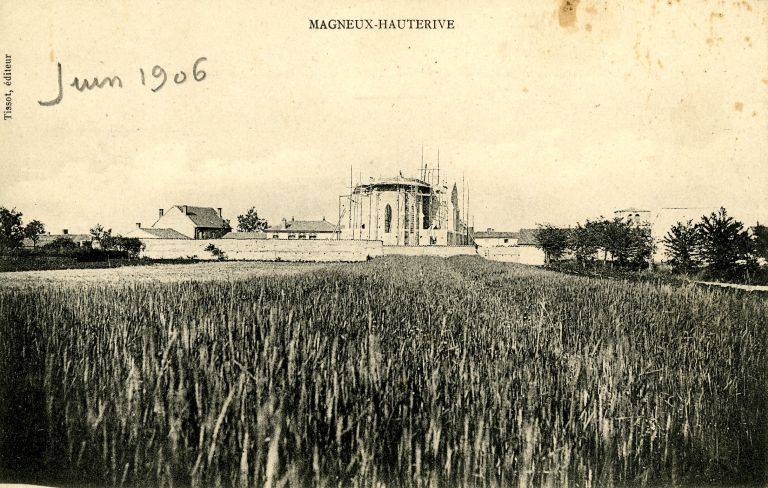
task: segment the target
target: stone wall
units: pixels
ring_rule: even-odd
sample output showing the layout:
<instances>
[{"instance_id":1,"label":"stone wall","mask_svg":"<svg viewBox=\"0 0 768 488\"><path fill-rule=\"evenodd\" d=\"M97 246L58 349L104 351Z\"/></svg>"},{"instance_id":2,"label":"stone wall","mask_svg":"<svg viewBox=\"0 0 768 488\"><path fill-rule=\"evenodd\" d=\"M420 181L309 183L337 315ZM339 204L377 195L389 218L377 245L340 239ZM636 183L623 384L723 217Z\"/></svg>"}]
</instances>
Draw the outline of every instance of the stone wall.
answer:
<instances>
[{"instance_id":1,"label":"stone wall","mask_svg":"<svg viewBox=\"0 0 768 488\"><path fill-rule=\"evenodd\" d=\"M248 240L226 239L190 240L172 239L146 239L142 241L146 247L141 256L156 259L176 259L193 258L207 260L217 259L209 252L204 250L211 243L223 252L228 260L294 261L330 262L335 261L363 261L383 254L381 241L321 240L298 240L258 239Z\"/></svg>"},{"instance_id":2,"label":"stone wall","mask_svg":"<svg viewBox=\"0 0 768 488\"><path fill-rule=\"evenodd\" d=\"M477 254L474 246L383 246L383 255L427 256L448 257L462 255L473 255Z\"/></svg>"},{"instance_id":3,"label":"stone wall","mask_svg":"<svg viewBox=\"0 0 768 488\"><path fill-rule=\"evenodd\" d=\"M532 265L543 265L545 258L543 251L535 246L521 245L523 246L493 247L480 247L478 253L487 259L496 261L509 262Z\"/></svg>"}]
</instances>

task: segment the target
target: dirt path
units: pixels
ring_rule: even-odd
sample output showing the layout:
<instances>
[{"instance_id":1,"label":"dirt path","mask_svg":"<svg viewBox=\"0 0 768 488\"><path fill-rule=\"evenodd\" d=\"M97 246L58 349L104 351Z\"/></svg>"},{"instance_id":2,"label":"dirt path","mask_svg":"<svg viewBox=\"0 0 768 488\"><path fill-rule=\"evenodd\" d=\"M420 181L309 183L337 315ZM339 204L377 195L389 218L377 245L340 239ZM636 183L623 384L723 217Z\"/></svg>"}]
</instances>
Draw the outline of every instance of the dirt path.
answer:
<instances>
[{"instance_id":1,"label":"dirt path","mask_svg":"<svg viewBox=\"0 0 768 488\"><path fill-rule=\"evenodd\" d=\"M768 292L768 285L749 285L739 284L725 283L715 282L695 281L695 283L711 286L715 286L727 288L734 288L743 290L748 291L759 291Z\"/></svg>"}]
</instances>

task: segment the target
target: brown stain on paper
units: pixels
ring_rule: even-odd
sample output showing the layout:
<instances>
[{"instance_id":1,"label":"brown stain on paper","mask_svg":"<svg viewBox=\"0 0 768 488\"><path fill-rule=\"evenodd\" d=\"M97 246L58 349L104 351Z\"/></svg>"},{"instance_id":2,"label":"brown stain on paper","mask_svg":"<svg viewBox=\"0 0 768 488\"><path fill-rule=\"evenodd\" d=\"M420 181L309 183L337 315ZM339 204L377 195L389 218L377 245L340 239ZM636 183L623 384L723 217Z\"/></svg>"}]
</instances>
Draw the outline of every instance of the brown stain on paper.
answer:
<instances>
[{"instance_id":1,"label":"brown stain on paper","mask_svg":"<svg viewBox=\"0 0 768 488\"><path fill-rule=\"evenodd\" d=\"M711 46L715 45L723 41L723 37L719 36L716 32L715 25L715 20L722 20L725 16L725 14L721 12L714 12L714 11L710 13L709 20L709 36L706 40L707 44Z\"/></svg>"},{"instance_id":2,"label":"brown stain on paper","mask_svg":"<svg viewBox=\"0 0 768 488\"><path fill-rule=\"evenodd\" d=\"M734 110L740 112L742 112L744 105L742 102L736 102L734 106Z\"/></svg>"},{"instance_id":3,"label":"brown stain on paper","mask_svg":"<svg viewBox=\"0 0 768 488\"><path fill-rule=\"evenodd\" d=\"M559 25L562 27L570 27L574 25L577 19L576 11L580 0L561 0L559 9L558 10L558 15Z\"/></svg>"}]
</instances>

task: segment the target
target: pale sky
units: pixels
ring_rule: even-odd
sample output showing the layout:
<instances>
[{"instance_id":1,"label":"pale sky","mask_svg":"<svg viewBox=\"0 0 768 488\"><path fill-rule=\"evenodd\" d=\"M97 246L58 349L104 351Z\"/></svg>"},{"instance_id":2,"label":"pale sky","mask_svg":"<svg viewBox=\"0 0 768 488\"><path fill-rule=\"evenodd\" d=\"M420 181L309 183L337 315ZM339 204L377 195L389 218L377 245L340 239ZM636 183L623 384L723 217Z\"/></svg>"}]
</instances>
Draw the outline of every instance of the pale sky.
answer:
<instances>
[{"instance_id":1,"label":"pale sky","mask_svg":"<svg viewBox=\"0 0 768 488\"><path fill-rule=\"evenodd\" d=\"M0 55L12 55L13 120L0 120L0 204L43 221L49 231L86 231L97 222L123 233L137 222L150 226L160 209L179 204L220 207L232 221L252 205L274 223L283 217L336 219L338 195L348 190L350 166L355 178L417 173L423 144L426 160L433 165L439 148L441 168L455 181L467 180L475 227L514 230L546 222L565 225L631 206L644 208L725 206L748 225L768 218L768 1L576 1L575 19L559 15L560 1L521 1L478 4L471 2L305 2L291 7L280 2L86 2L16 2L3 4ZM309 30L309 18L455 19L455 30ZM208 78L176 85L170 80L156 93L141 84L140 67L154 88L151 67L159 63L171 73L190 69L200 56ZM69 86L73 77L120 76L124 87L80 92ZM44 107L37 103L57 96L57 62L62 64L64 88L60 104Z\"/></svg>"}]
</instances>

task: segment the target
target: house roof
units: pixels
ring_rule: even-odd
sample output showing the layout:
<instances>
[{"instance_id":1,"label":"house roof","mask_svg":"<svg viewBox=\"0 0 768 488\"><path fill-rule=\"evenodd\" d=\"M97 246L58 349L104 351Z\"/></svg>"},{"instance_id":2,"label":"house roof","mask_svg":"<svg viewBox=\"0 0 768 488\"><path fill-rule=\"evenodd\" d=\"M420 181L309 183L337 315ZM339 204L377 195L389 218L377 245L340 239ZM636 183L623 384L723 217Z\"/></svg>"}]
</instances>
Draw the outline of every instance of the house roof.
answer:
<instances>
[{"instance_id":1,"label":"house roof","mask_svg":"<svg viewBox=\"0 0 768 488\"><path fill-rule=\"evenodd\" d=\"M58 238L66 238L75 242L88 242L92 240L92 236L89 234L44 234L39 236L37 246L42 246L52 242ZM33 241L28 238L24 238L21 244L25 247L33 247Z\"/></svg>"},{"instance_id":2,"label":"house roof","mask_svg":"<svg viewBox=\"0 0 768 488\"><path fill-rule=\"evenodd\" d=\"M650 210L645 210L633 207L632 207L624 209L616 210L615 209L614 213L633 212L650 212Z\"/></svg>"},{"instance_id":3,"label":"house roof","mask_svg":"<svg viewBox=\"0 0 768 488\"><path fill-rule=\"evenodd\" d=\"M478 231L473 234L475 239L500 238L518 238L519 234L515 232L495 231Z\"/></svg>"},{"instance_id":4,"label":"house roof","mask_svg":"<svg viewBox=\"0 0 768 488\"><path fill-rule=\"evenodd\" d=\"M189 239L191 238L173 229L169 228L140 228L139 230L143 231L152 235L157 238L162 239Z\"/></svg>"},{"instance_id":5,"label":"house roof","mask_svg":"<svg viewBox=\"0 0 768 488\"><path fill-rule=\"evenodd\" d=\"M258 231L254 232L230 232L221 237L224 239L239 239L243 240L256 239L267 239L267 234L262 231Z\"/></svg>"},{"instance_id":6,"label":"house roof","mask_svg":"<svg viewBox=\"0 0 768 488\"><path fill-rule=\"evenodd\" d=\"M216 209L208 207L200 207L186 205L186 215L194 224L197 228L226 228L228 225L220 215ZM183 214L185 205L175 205L174 207L179 209Z\"/></svg>"},{"instance_id":7,"label":"house roof","mask_svg":"<svg viewBox=\"0 0 768 488\"><path fill-rule=\"evenodd\" d=\"M536 245L539 243L536 239L535 234L538 229L520 229L519 233L518 241L518 245Z\"/></svg>"},{"instance_id":8,"label":"house roof","mask_svg":"<svg viewBox=\"0 0 768 488\"><path fill-rule=\"evenodd\" d=\"M291 220L289 221L284 221L284 223L277 227L270 227L265 231L270 233L281 232L290 232L294 233L303 232L336 232L338 231L337 227L326 220L315 221L309 220Z\"/></svg>"}]
</instances>

